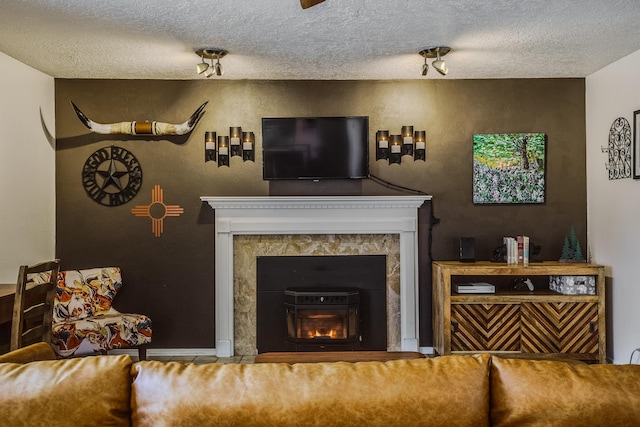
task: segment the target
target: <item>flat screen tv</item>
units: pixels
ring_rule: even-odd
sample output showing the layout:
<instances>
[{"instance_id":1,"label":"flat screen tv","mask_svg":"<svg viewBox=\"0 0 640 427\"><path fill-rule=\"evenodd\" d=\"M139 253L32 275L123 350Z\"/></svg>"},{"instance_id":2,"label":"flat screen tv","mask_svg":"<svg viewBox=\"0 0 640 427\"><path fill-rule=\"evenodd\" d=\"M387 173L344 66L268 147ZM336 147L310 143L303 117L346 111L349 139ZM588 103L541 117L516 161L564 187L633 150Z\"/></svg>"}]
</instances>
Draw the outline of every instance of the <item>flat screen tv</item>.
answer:
<instances>
[{"instance_id":1,"label":"flat screen tv","mask_svg":"<svg viewBox=\"0 0 640 427\"><path fill-rule=\"evenodd\" d=\"M368 177L368 158L369 154L368 117L364 116L347 117L287 118L262 118L263 176L264 180L305 179L315 180L328 179L360 179Z\"/></svg>"}]
</instances>

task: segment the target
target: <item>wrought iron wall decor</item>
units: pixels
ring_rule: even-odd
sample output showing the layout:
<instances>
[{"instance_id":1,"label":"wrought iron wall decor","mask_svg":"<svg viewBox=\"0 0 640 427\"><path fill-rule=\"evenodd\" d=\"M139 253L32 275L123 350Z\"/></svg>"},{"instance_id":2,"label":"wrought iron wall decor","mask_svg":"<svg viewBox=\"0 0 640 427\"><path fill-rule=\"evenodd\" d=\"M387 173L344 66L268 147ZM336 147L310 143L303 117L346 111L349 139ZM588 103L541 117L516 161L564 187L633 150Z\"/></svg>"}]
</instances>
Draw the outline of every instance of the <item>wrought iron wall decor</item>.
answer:
<instances>
[{"instance_id":1,"label":"wrought iron wall decor","mask_svg":"<svg viewBox=\"0 0 640 427\"><path fill-rule=\"evenodd\" d=\"M624 117L620 117L614 120L610 129L608 143L607 147L601 147L603 153L608 153L608 160L605 164L609 180L622 179L631 177L631 128L629 122Z\"/></svg>"},{"instance_id":2,"label":"wrought iron wall decor","mask_svg":"<svg viewBox=\"0 0 640 427\"><path fill-rule=\"evenodd\" d=\"M400 164L403 157L407 155L413 157L414 160L419 160L426 161L426 131L422 130L414 131L413 126L402 126L400 134L390 135L388 130L378 130L376 133L376 160L388 160L390 164Z\"/></svg>"},{"instance_id":3,"label":"wrought iron wall decor","mask_svg":"<svg viewBox=\"0 0 640 427\"><path fill-rule=\"evenodd\" d=\"M640 124L640 110L636 110L638 111L634 111L634 126L633 159L633 169L634 167L633 178L636 179L640 179Z\"/></svg>"},{"instance_id":4,"label":"wrought iron wall decor","mask_svg":"<svg viewBox=\"0 0 640 427\"><path fill-rule=\"evenodd\" d=\"M176 217L184 213L184 209L178 205L168 205L164 203L164 191L160 185L155 185L152 191L151 203L148 205L140 206L136 206L131 210L131 214L140 217L147 217L151 219L152 225L152 232L155 237L161 237L164 230L164 219L168 217Z\"/></svg>"},{"instance_id":5,"label":"wrought iron wall decor","mask_svg":"<svg viewBox=\"0 0 640 427\"><path fill-rule=\"evenodd\" d=\"M83 187L91 199L104 206L118 206L132 200L140 189L142 182L142 170L140 164L134 155L123 148L112 146L99 149L89 156L84 165L82 175Z\"/></svg>"},{"instance_id":6,"label":"wrought iron wall decor","mask_svg":"<svg viewBox=\"0 0 640 427\"><path fill-rule=\"evenodd\" d=\"M71 101L74 111L82 123L90 130L95 133L103 134L150 135L160 136L163 135L184 135L192 131L204 113L204 109L208 101L203 103L185 122L179 124L175 124L153 121L138 122L134 121L103 124L95 122L89 118Z\"/></svg>"},{"instance_id":7,"label":"wrought iron wall decor","mask_svg":"<svg viewBox=\"0 0 640 427\"><path fill-rule=\"evenodd\" d=\"M229 135L216 135L216 132L212 131L205 132L205 162L213 161L218 163L218 167L230 165L229 161L230 157L239 156L244 161L255 161L255 135L253 132L243 131L241 127L230 127Z\"/></svg>"}]
</instances>

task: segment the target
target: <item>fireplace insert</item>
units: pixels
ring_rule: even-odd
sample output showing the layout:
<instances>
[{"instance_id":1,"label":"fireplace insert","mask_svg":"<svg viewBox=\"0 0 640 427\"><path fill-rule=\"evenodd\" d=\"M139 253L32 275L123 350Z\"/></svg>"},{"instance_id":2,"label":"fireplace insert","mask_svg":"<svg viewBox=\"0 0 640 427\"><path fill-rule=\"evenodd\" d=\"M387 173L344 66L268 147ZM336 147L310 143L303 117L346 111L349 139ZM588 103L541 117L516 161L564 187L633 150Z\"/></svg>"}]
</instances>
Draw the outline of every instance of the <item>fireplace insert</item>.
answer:
<instances>
[{"instance_id":1,"label":"fireplace insert","mask_svg":"<svg viewBox=\"0 0 640 427\"><path fill-rule=\"evenodd\" d=\"M285 305L287 324L287 332L286 349L294 351L327 351L356 350L360 348L359 290L355 289L325 288L287 288L285 292Z\"/></svg>"}]
</instances>

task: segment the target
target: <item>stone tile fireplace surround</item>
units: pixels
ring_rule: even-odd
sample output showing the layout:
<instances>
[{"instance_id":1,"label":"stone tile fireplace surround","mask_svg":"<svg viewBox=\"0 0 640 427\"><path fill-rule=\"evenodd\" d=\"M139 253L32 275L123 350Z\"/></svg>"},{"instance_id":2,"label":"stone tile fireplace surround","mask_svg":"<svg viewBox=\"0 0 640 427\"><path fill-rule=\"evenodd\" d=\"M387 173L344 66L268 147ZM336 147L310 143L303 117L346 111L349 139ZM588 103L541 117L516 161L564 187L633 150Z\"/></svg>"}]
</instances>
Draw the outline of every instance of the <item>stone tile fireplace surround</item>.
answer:
<instances>
[{"instance_id":1,"label":"stone tile fireplace surround","mask_svg":"<svg viewBox=\"0 0 640 427\"><path fill-rule=\"evenodd\" d=\"M248 197L200 197L215 210L215 284L216 356L229 357L236 353L255 354L255 255L309 255L383 253L389 256L387 276L387 295L388 340L389 350L418 351L418 314L417 209L432 196L354 196ZM279 236L271 247L267 244L274 236ZM395 254L388 253L394 246L398 248Z\"/></svg>"}]
</instances>

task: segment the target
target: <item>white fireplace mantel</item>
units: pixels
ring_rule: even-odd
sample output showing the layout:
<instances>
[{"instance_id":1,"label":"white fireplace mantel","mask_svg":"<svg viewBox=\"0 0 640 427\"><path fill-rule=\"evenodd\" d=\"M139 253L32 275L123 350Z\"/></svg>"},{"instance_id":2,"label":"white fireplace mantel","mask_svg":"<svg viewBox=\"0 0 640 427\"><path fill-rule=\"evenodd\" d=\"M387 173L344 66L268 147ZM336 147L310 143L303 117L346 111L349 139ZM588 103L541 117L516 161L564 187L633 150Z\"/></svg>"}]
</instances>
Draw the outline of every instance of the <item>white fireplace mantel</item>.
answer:
<instances>
[{"instance_id":1,"label":"white fireplace mantel","mask_svg":"<svg viewBox=\"0 0 640 427\"><path fill-rule=\"evenodd\" d=\"M202 201L207 202L215 211L215 284L216 356L229 357L234 354L233 247L233 236L238 235L303 234L400 234L400 280L401 350L418 351L418 338L419 312L418 307L417 210L426 200L431 200L431 195L416 196L325 196L281 197L201 197Z\"/></svg>"}]
</instances>

